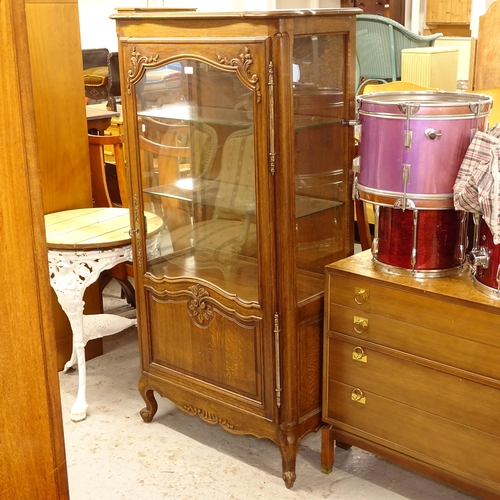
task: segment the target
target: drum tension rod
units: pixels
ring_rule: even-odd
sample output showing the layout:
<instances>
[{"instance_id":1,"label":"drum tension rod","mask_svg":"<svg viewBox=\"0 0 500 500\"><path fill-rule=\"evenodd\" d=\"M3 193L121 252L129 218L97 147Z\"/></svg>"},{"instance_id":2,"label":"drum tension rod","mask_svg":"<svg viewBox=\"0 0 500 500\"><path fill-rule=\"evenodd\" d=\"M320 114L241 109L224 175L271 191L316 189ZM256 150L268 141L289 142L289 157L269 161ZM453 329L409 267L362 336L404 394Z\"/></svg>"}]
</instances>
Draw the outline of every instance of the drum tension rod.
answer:
<instances>
[{"instance_id":1,"label":"drum tension rod","mask_svg":"<svg viewBox=\"0 0 500 500\"><path fill-rule=\"evenodd\" d=\"M417 261L417 248L418 226L418 210L414 210L413 213L413 243L411 259L412 270L412 274L416 273L415 272L415 268Z\"/></svg>"}]
</instances>

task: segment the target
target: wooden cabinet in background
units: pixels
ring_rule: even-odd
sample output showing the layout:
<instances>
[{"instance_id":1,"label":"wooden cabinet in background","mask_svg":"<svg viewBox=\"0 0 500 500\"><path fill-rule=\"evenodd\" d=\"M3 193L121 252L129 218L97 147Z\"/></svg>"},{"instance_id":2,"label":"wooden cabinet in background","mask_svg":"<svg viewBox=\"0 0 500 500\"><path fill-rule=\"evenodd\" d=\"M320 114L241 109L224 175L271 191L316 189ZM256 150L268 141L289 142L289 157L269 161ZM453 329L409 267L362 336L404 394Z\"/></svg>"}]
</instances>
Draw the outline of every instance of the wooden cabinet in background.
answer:
<instances>
[{"instance_id":1,"label":"wooden cabinet in background","mask_svg":"<svg viewBox=\"0 0 500 500\"><path fill-rule=\"evenodd\" d=\"M471 0L426 0L426 24L464 24L468 25L470 21Z\"/></svg>"},{"instance_id":2,"label":"wooden cabinet in background","mask_svg":"<svg viewBox=\"0 0 500 500\"><path fill-rule=\"evenodd\" d=\"M139 389L147 405L140 414L149 423L158 409L154 391L174 402L180 409L236 434L247 433L274 441L281 451L283 478L288 488L295 482L295 463L300 439L321 427L321 395L324 265L353 253L352 161L354 142L347 121L354 119L354 65L355 15L359 9L339 9L229 13L222 14L133 9L117 11L120 62L131 188L134 266L142 366ZM166 222L156 252L148 253L142 214L144 210L156 212Z\"/></svg>"},{"instance_id":3,"label":"wooden cabinet in background","mask_svg":"<svg viewBox=\"0 0 500 500\"><path fill-rule=\"evenodd\" d=\"M362 9L364 14L368 14L381 15L392 19L405 26L405 0L341 0L341 7L354 7Z\"/></svg>"},{"instance_id":4,"label":"wooden cabinet in background","mask_svg":"<svg viewBox=\"0 0 500 500\"><path fill-rule=\"evenodd\" d=\"M427 28L424 34L435 33L441 32L446 36L461 36L470 37L470 24L471 0L426 0L426 22Z\"/></svg>"},{"instance_id":5,"label":"wooden cabinet in background","mask_svg":"<svg viewBox=\"0 0 500 500\"><path fill-rule=\"evenodd\" d=\"M332 469L334 439L340 447L357 446L448 483L485 499L493 500L500 498L500 413L500 339L498 332L500 303L477 290L466 272L459 276L421 279L391 275L374 269L369 250L327 267L325 315L323 402L323 419L328 426L323 429L322 456L323 471L328 472Z\"/></svg>"}]
</instances>

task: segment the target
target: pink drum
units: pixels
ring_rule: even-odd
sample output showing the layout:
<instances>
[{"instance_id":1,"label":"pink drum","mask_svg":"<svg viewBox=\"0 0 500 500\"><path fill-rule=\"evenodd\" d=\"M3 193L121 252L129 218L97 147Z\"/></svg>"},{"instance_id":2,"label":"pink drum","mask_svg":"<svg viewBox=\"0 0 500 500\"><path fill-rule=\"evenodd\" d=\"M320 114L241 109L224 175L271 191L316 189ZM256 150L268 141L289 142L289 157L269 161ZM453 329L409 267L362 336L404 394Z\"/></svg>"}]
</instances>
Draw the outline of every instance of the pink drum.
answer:
<instances>
[{"instance_id":1,"label":"pink drum","mask_svg":"<svg viewBox=\"0 0 500 500\"><path fill-rule=\"evenodd\" d=\"M467 149L476 130L485 131L487 124L487 117L492 107L492 98L486 95L435 91L408 91L402 92L374 93L358 96L359 120L361 127L361 136L359 144L359 166L355 183L355 192L362 200L381 205L405 208L432 209L444 209L453 208L453 186L460 166Z\"/></svg>"},{"instance_id":2,"label":"pink drum","mask_svg":"<svg viewBox=\"0 0 500 500\"><path fill-rule=\"evenodd\" d=\"M468 213L452 210L403 210L380 206L376 206L375 235L372 251L374 264L379 269L388 273L419 278L430 277L439 277L459 274L464 270L467 235Z\"/></svg>"},{"instance_id":3,"label":"pink drum","mask_svg":"<svg viewBox=\"0 0 500 500\"><path fill-rule=\"evenodd\" d=\"M487 295L494 298L500 298L500 244L493 244L493 237L491 231L483 218L475 215L474 220L475 228L474 247L468 255L468 260L473 268L473 279L476 288Z\"/></svg>"}]
</instances>

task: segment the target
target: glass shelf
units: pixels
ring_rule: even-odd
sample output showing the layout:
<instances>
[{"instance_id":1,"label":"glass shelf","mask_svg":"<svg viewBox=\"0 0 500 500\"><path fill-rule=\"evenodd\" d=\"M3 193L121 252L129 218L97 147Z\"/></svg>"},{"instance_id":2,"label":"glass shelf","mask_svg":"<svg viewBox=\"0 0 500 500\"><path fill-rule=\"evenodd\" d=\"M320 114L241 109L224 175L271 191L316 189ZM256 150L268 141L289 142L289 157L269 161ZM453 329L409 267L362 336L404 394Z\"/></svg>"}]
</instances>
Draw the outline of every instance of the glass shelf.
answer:
<instances>
[{"instance_id":1,"label":"glass shelf","mask_svg":"<svg viewBox=\"0 0 500 500\"><path fill-rule=\"evenodd\" d=\"M144 117L156 119L177 120L177 121L199 123L207 123L213 125L229 125L243 128L247 128L253 125L252 116L253 113L242 110L224 108L200 106L195 106L185 103L180 103L176 104L170 104L157 108L150 109L136 113L140 117Z\"/></svg>"},{"instance_id":2,"label":"glass shelf","mask_svg":"<svg viewBox=\"0 0 500 500\"><path fill-rule=\"evenodd\" d=\"M238 186L211 180L184 178L175 183L143 189L143 193L185 201L199 203L206 206L217 206L217 198L215 195L221 188L226 191L237 190L241 195L243 191L248 191L247 195L242 199L249 199L247 196L252 196L255 190L253 186ZM296 218L300 218L334 208L343 205L339 201L324 199L302 195L296 195ZM252 210L255 211L255 204L252 204Z\"/></svg>"},{"instance_id":3,"label":"glass shelf","mask_svg":"<svg viewBox=\"0 0 500 500\"><path fill-rule=\"evenodd\" d=\"M180 103L176 104L170 104L160 107L137 112L137 116L141 117L164 120L197 123L204 123L214 125L228 125L241 128L247 128L253 126L252 113L245 110L202 106L204 107L195 106L185 103ZM295 114L294 121L295 130L299 130L314 127L328 125L336 123L341 123L342 119L329 116L300 114Z\"/></svg>"}]
</instances>

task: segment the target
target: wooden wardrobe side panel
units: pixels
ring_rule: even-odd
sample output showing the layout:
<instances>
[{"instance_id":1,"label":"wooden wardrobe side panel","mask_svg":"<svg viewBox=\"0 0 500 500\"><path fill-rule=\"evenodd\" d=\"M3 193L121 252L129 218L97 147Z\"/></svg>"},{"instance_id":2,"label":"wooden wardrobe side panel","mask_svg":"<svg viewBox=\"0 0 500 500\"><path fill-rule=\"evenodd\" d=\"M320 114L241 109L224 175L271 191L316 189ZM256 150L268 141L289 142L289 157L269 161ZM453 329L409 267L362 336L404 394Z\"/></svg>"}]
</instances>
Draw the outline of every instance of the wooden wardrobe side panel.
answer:
<instances>
[{"instance_id":1,"label":"wooden wardrobe side panel","mask_svg":"<svg viewBox=\"0 0 500 500\"><path fill-rule=\"evenodd\" d=\"M25 0L37 136L43 200L43 210L44 214L70 209L92 207L92 200L83 79L83 71L78 6L77 0ZM52 308L56 331L57 366L60 371L72 353L72 335L69 323L52 291ZM85 313L102 313L102 303L98 285L93 285L85 294ZM102 339L89 342L86 350L88 359L102 354Z\"/></svg>"},{"instance_id":2,"label":"wooden wardrobe side panel","mask_svg":"<svg viewBox=\"0 0 500 500\"><path fill-rule=\"evenodd\" d=\"M44 214L67 209L90 207L92 202L83 78L83 69L77 0L42 2L26 0L26 11L36 119L43 195Z\"/></svg>"},{"instance_id":3,"label":"wooden wardrobe side panel","mask_svg":"<svg viewBox=\"0 0 500 500\"><path fill-rule=\"evenodd\" d=\"M0 200L0 221L2 229L0 256L0 288L2 292L0 303L0 392L2 400L0 407L0 497L5 498L27 499L44 498L48 500L69 498L58 378L55 368L54 328L50 312L49 282L37 151L24 5L17 0L3 0L0 4L0 44L9 56L3 59L0 92L2 99L2 119L0 123L0 173L3 188Z\"/></svg>"}]
</instances>

